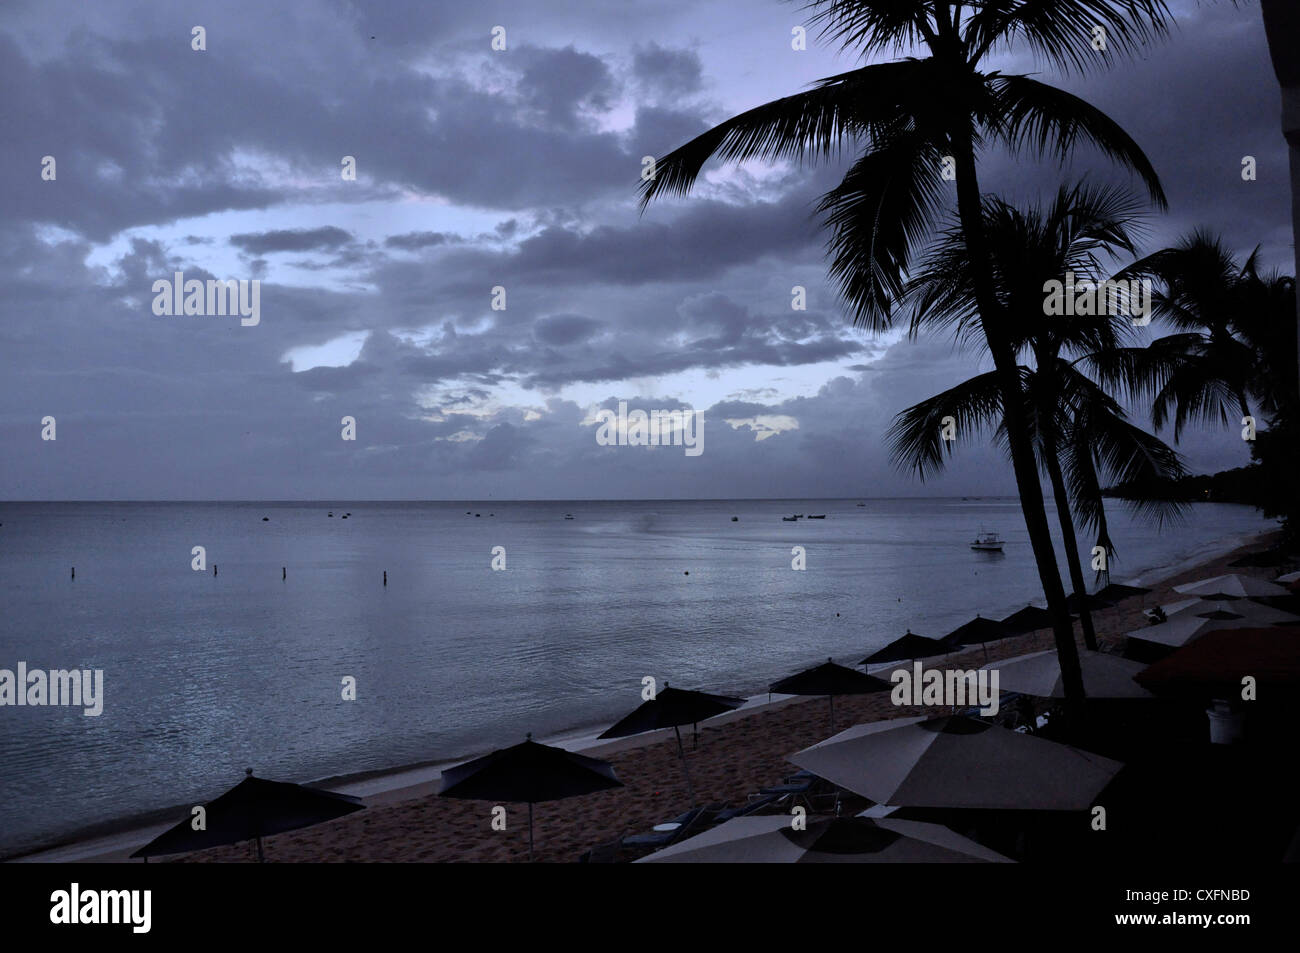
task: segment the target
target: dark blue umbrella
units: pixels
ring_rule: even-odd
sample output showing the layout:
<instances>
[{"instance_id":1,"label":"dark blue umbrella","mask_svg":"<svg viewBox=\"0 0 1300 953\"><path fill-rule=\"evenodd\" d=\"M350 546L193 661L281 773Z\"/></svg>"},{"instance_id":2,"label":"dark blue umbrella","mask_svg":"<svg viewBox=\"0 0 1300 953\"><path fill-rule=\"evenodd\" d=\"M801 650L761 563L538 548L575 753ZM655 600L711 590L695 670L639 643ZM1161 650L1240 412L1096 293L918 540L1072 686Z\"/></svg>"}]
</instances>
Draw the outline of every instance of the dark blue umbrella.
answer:
<instances>
[{"instance_id":1,"label":"dark blue umbrella","mask_svg":"<svg viewBox=\"0 0 1300 953\"><path fill-rule=\"evenodd\" d=\"M193 818L187 818L130 855L144 858L193 851L250 840L255 840L258 860L264 860L262 838L328 821L363 809L364 805L359 798L305 787L297 784L254 778L250 767L245 779L228 791L205 805L205 830L193 830Z\"/></svg>"},{"instance_id":2,"label":"dark blue umbrella","mask_svg":"<svg viewBox=\"0 0 1300 953\"><path fill-rule=\"evenodd\" d=\"M475 800L526 802L529 807L529 858L533 856L533 804L583 795L624 786L616 777L612 764L559 748L532 742L530 733L523 743L489 754L443 771L439 796Z\"/></svg>"}]
</instances>

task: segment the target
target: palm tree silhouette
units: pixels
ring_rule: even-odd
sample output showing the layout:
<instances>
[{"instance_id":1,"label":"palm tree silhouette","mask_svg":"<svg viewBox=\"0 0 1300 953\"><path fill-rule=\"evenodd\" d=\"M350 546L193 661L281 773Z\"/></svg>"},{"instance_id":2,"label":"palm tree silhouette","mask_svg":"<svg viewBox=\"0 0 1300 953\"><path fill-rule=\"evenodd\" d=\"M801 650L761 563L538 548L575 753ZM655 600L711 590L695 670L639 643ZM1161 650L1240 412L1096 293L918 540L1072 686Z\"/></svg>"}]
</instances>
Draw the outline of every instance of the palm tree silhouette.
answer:
<instances>
[{"instance_id":1,"label":"palm tree silhouette","mask_svg":"<svg viewBox=\"0 0 1300 953\"><path fill-rule=\"evenodd\" d=\"M1138 352L1127 382L1140 384L1139 393L1152 398L1152 424L1159 429L1172 419L1176 443L1189 422L1229 424L1230 409L1243 418L1252 417L1252 400L1264 410L1276 409L1279 395L1274 392L1276 353L1279 325L1289 331L1291 323L1286 309L1295 310L1287 292L1293 278L1259 274L1256 253L1241 265L1220 238L1200 228L1171 247L1155 252L1121 270L1120 277L1147 277L1159 285L1153 296L1153 313L1178 331L1152 342L1144 356Z\"/></svg>"},{"instance_id":2,"label":"palm tree silhouette","mask_svg":"<svg viewBox=\"0 0 1300 953\"><path fill-rule=\"evenodd\" d=\"M1164 0L1054 0L1050 2L964 2L960 0L813 0L807 5L825 37L863 56L914 49L928 55L872 64L815 82L809 90L746 111L714 127L659 160L642 189L642 208L662 193L688 193L706 161L715 156L728 161L832 158L847 141L861 150L841 181L820 202L830 230L830 272L857 325L874 331L888 329L911 254L949 200L943 168L954 174L958 218L974 266L972 292L1003 397L1019 394L1021 384L1013 337L1000 310L989 270L976 153L987 144L1064 160L1076 143L1085 140L1140 176L1156 204L1166 201L1156 173L1136 142L1112 120L1082 99L1032 78L983 68L991 54L1012 47L1024 48L1062 70L1081 72L1106 65L1168 31L1170 20ZM1003 399L1006 432L1025 522L1054 626L1069 717L1077 715L1084 691L1070 619L1053 548L1023 402Z\"/></svg>"},{"instance_id":3,"label":"palm tree silhouette","mask_svg":"<svg viewBox=\"0 0 1300 953\"><path fill-rule=\"evenodd\" d=\"M990 249L999 304L1016 341L1016 352L1033 356L1034 367L1020 367L1024 413L1038 460L1052 487L1069 571L1087 647L1097 649L1075 529L1076 518L1093 533L1109 560L1115 548L1106 525L1102 479L1173 479L1185 474L1175 452L1128 421L1121 405L1078 368L1127 337L1131 319L1126 313L1044 317L1044 284L1071 272L1081 280L1101 282L1101 254L1134 253L1130 226L1141 205L1119 189L1062 185L1049 207L1021 210L997 198L985 199L985 235ZM974 378L901 412L887 436L897 461L925 477L943 468L955 442L941 439L941 420L951 415L964 439L995 426L995 441L1007 446L1004 395L995 372ZM903 298L913 311L909 332L914 336L925 328L953 328L960 341L983 342L973 295L972 264L959 228L953 228L929 251L907 283ZM1176 504L1132 500L1138 511L1161 520L1177 510Z\"/></svg>"}]
</instances>

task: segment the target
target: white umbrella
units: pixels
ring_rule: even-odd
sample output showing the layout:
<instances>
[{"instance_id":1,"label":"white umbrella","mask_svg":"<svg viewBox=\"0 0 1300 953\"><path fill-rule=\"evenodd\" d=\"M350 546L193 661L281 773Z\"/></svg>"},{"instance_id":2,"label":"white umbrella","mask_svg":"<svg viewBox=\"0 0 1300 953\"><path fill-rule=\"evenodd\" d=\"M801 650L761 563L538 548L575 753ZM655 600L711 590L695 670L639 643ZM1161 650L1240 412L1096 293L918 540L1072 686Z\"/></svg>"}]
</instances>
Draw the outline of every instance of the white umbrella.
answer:
<instances>
[{"instance_id":1,"label":"white umbrella","mask_svg":"<svg viewBox=\"0 0 1300 953\"><path fill-rule=\"evenodd\" d=\"M721 863L862 863L1013 862L1007 858L939 824L903 820L842 817L808 820L806 830L795 831L789 814L739 817L639 860L638 863L677 862Z\"/></svg>"},{"instance_id":2,"label":"white umbrella","mask_svg":"<svg viewBox=\"0 0 1300 953\"><path fill-rule=\"evenodd\" d=\"M1246 599L1216 601L1205 599L1197 599L1193 604L1185 606L1173 611L1165 610L1171 619L1184 616L1227 619L1229 617L1246 620L1257 625L1267 625L1280 622L1293 622L1300 621L1300 616Z\"/></svg>"},{"instance_id":3,"label":"white umbrella","mask_svg":"<svg viewBox=\"0 0 1300 953\"><path fill-rule=\"evenodd\" d=\"M1130 639L1177 648L1181 647L1194 641L1209 632L1227 629L1259 627L1260 623L1244 617L1236 619L1208 619L1189 612L1182 612L1169 618L1166 622L1129 631L1126 635Z\"/></svg>"},{"instance_id":4,"label":"white umbrella","mask_svg":"<svg viewBox=\"0 0 1300 953\"><path fill-rule=\"evenodd\" d=\"M905 807L1053 810L1085 810L1123 764L1085 751L962 716L932 718L914 717L857 725L788 758L791 762L829 781L879 803Z\"/></svg>"},{"instance_id":5,"label":"white umbrella","mask_svg":"<svg viewBox=\"0 0 1300 953\"><path fill-rule=\"evenodd\" d=\"M1260 596L1285 595L1290 592L1283 586L1253 577L1239 574L1227 574L1173 587L1176 592L1204 597L1246 598Z\"/></svg>"},{"instance_id":6,"label":"white umbrella","mask_svg":"<svg viewBox=\"0 0 1300 953\"><path fill-rule=\"evenodd\" d=\"M1006 659L983 666L984 670L997 670L999 674L999 689L1044 697L1065 697L1057 652L1050 650ZM1094 651L1080 650L1079 655L1085 693L1088 698L1149 698L1153 695L1133 680L1133 676L1147 667L1145 663L1136 662L1112 655Z\"/></svg>"},{"instance_id":7,"label":"white umbrella","mask_svg":"<svg viewBox=\"0 0 1300 953\"><path fill-rule=\"evenodd\" d=\"M1274 581L1275 583L1284 584L1289 584L1300 581L1300 570L1277 577Z\"/></svg>"}]
</instances>

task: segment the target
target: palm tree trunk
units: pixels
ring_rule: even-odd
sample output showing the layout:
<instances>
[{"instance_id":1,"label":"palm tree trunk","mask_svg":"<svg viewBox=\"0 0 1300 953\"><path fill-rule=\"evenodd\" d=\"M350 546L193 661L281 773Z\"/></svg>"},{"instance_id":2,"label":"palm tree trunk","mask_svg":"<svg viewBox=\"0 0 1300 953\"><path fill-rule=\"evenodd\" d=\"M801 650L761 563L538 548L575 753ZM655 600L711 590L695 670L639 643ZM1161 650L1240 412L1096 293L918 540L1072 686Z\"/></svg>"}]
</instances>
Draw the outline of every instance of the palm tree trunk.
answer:
<instances>
[{"instance_id":1,"label":"palm tree trunk","mask_svg":"<svg viewBox=\"0 0 1300 953\"><path fill-rule=\"evenodd\" d=\"M983 328L1001 383L1006 432L1023 514L1039 575L1051 615L1064 692L1067 728L1074 729L1081 724L1084 694L1078 654L1046 516L1043 495L1024 410L1023 392L1015 352L1002 328L1002 318L992 281L990 258L984 239L982 210L973 146L973 129L951 137L957 173L958 212L965 243L972 263L973 289Z\"/></svg>"},{"instance_id":2,"label":"palm tree trunk","mask_svg":"<svg viewBox=\"0 0 1300 953\"><path fill-rule=\"evenodd\" d=\"M1261 0L1262 13L1274 68L1282 89L1282 128L1289 145L1290 161L1293 232L1300 236L1300 9L1293 0ZM1300 244L1296 249L1297 274L1300 274ZM1297 322L1300 327L1300 295L1297 299ZM1300 360L1300 333L1297 337L1298 352L1296 359Z\"/></svg>"},{"instance_id":3,"label":"palm tree trunk","mask_svg":"<svg viewBox=\"0 0 1300 953\"><path fill-rule=\"evenodd\" d=\"M1099 646L1086 599L1087 591L1080 560L1077 540L1067 493L1055 443L1050 439L1045 441L1044 448L1045 461L1057 509L1071 582L1075 595L1079 602L1079 616L1087 649L1095 652Z\"/></svg>"}]
</instances>

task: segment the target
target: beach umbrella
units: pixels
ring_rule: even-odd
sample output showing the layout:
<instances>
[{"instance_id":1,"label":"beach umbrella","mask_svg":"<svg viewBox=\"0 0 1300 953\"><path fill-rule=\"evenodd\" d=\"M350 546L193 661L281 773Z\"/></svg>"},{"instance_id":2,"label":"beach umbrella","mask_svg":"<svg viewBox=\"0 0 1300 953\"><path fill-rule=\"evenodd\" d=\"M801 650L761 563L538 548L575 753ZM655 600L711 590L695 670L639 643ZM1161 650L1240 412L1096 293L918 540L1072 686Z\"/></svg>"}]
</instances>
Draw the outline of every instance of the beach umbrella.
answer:
<instances>
[{"instance_id":1,"label":"beach umbrella","mask_svg":"<svg viewBox=\"0 0 1300 953\"><path fill-rule=\"evenodd\" d=\"M641 859L637 863L868 863L1013 862L940 824L904 820L837 817L807 821L806 830L795 831L788 815L738 817Z\"/></svg>"},{"instance_id":2,"label":"beach umbrella","mask_svg":"<svg viewBox=\"0 0 1300 953\"><path fill-rule=\"evenodd\" d=\"M529 733L524 742L444 770L438 796L474 800L527 802L529 812L529 858L533 856L533 804L573 797L624 786L616 777L612 764L559 748L533 742Z\"/></svg>"},{"instance_id":3,"label":"beach umbrella","mask_svg":"<svg viewBox=\"0 0 1300 953\"><path fill-rule=\"evenodd\" d=\"M197 815L191 815L129 856L145 858L193 851L250 840L255 841L258 861L264 860L262 838L328 821L363 809L364 805L359 798L301 786L293 783L273 781L254 777L250 768L241 782L204 806L204 830L193 829Z\"/></svg>"},{"instance_id":4,"label":"beach umbrella","mask_svg":"<svg viewBox=\"0 0 1300 953\"><path fill-rule=\"evenodd\" d=\"M1098 593L1087 595L1082 601L1075 592L1066 598L1066 608L1073 613L1081 611L1080 607L1081 601L1090 612L1113 608L1114 602L1108 600Z\"/></svg>"},{"instance_id":5,"label":"beach umbrella","mask_svg":"<svg viewBox=\"0 0 1300 953\"><path fill-rule=\"evenodd\" d=\"M1291 698L1300 684L1300 626L1271 626L1217 631L1210 633L1153 664L1136 677L1138 682L1158 695L1188 698L1239 698L1245 676L1254 678L1262 697L1267 697L1272 690Z\"/></svg>"},{"instance_id":6,"label":"beach umbrella","mask_svg":"<svg viewBox=\"0 0 1300 953\"><path fill-rule=\"evenodd\" d=\"M1149 588L1112 583L1098 590L1094 595L1113 604L1134 596L1148 594L1154 590Z\"/></svg>"},{"instance_id":7,"label":"beach umbrella","mask_svg":"<svg viewBox=\"0 0 1300 953\"><path fill-rule=\"evenodd\" d=\"M1004 638L1017 633L1004 623L977 615L976 617L944 636L941 640L945 645L956 647L977 643L982 645L987 660L988 655L986 643Z\"/></svg>"},{"instance_id":8,"label":"beach umbrella","mask_svg":"<svg viewBox=\"0 0 1300 953\"><path fill-rule=\"evenodd\" d=\"M1207 619L1185 612L1171 617L1166 622L1154 625L1150 625L1126 633L1128 640L1172 648L1177 648L1187 644L1208 633L1227 628L1245 628L1251 624L1242 619Z\"/></svg>"},{"instance_id":9,"label":"beach umbrella","mask_svg":"<svg viewBox=\"0 0 1300 953\"><path fill-rule=\"evenodd\" d=\"M1065 697L1057 652L1051 650L1028 654L985 665L982 669L999 671L999 690L1043 697ZM1134 676L1145 668L1144 664L1101 652L1080 650L1079 655L1085 694L1089 698L1148 698L1151 694L1133 680Z\"/></svg>"},{"instance_id":10,"label":"beach umbrella","mask_svg":"<svg viewBox=\"0 0 1300 953\"><path fill-rule=\"evenodd\" d=\"M835 695L868 694L892 689L891 683L837 664L828 658L827 662L772 683L768 690L773 693L799 695L825 695L829 698L831 730L834 731L833 699Z\"/></svg>"},{"instance_id":11,"label":"beach umbrella","mask_svg":"<svg viewBox=\"0 0 1300 953\"><path fill-rule=\"evenodd\" d=\"M1002 624L1008 627L1009 635L1019 635L1053 626L1053 617L1049 610L1030 605L1001 620Z\"/></svg>"},{"instance_id":12,"label":"beach umbrella","mask_svg":"<svg viewBox=\"0 0 1300 953\"><path fill-rule=\"evenodd\" d=\"M880 803L901 807L1048 810L1086 810L1123 764L1073 747L962 716L914 717L857 725L788 758L791 762L837 785Z\"/></svg>"},{"instance_id":13,"label":"beach umbrella","mask_svg":"<svg viewBox=\"0 0 1300 953\"><path fill-rule=\"evenodd\" d=\"M1204 599L1238 599L1277 595L1288 595L1289 591L1286 587L1250 576L1238 574L1227 574L1173 587L1176 592L1199 596Z\"/></svg>"},{"instance_id":14,"label":"beach umbrella","mask_svg":"<svg viewBox=\"0 0 1300 953\"><path fill-rule=\"evenodd\" d=\"M614 725L598 736L599 740L619 738L670 727L674 729L684 774L693 806L696 800L680 735L680 726L697 723L744 705L744 699L689 690L673 689L666 682L664 688Z\"/></svg>"},{"instance_id":15,"label":"beach umbrella","mask_svg":"<svg viewBox=\"0 0 1300 953\"><path fill-rule=\"evenodd\" d=\"M909 630L905 635L895 640L858 663L864 666L904 660L912 660L945 654L951 650L950 646L938 640L914 634Z\"/></svg>"},{"instance_id":16,"label":"beach umbrella","mask_svg":"<svg viewBox=\"0 0 1300 953\"><path fill-rule=\"evenodd\" d=\"M1277 584L1282 584L1289 585L1300 581L1300 570L1277 577L1274 581Z\"/></svg>"},{"instance_id":17,"label":"beach umbrella","mask_svg":"<svg viewBox=\"0 0 1300 953\"><path fill-rule=\"evenodd\" d=\"M1241 620L1260 625L1291 622L1300 622L1300 616L1271 606L1261 604L1249 599L1242 599L1216 602L1204 599L1197 599L1192 604L1168 613L1171 618L1175 618L1190 615L1205 619L1224 620Z\"/></svg>"}]
</instances>

